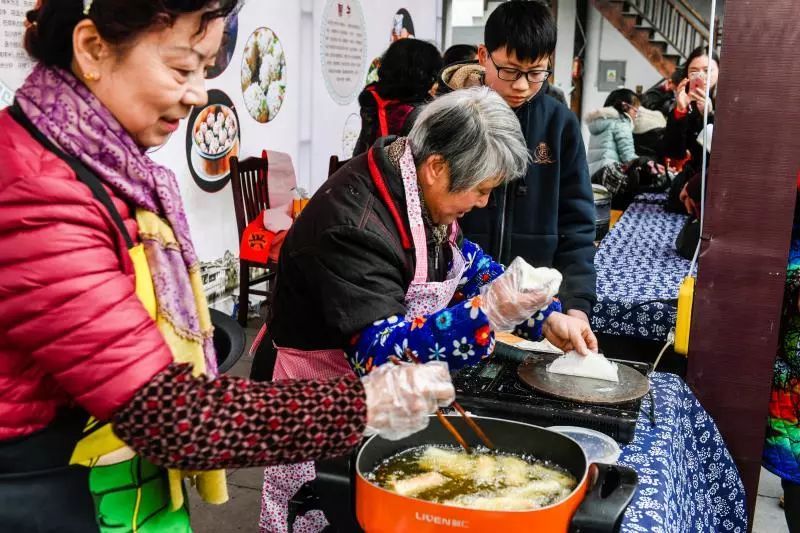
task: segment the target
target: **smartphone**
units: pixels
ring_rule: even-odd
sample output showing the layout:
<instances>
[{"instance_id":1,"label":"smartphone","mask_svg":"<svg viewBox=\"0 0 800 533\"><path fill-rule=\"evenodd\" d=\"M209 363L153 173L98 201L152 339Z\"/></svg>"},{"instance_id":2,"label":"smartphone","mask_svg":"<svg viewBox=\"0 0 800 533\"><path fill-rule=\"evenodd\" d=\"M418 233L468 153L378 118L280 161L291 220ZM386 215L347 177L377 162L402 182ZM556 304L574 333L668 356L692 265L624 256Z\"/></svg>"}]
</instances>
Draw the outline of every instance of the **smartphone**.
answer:
<instances>
[{"instance_id":1,"label":"smartphone","mask_svg":"<svg viewBox=\"0 0 800 533\"><path fill-rule=\"evenodd\" d=\"M395 14L393 20L393 34L398 38L400 38L402 33L403 27L403 14Z\"/></svg>"},{"instance_id":2,"label":"smartphone","mask_svg":"<svg viewBox=\"0 0 800 533\"><path fill-rule=\"evenodd\" d=\"M706 76L704 72L694 72L689 74L689 82L686 87L687 93L690 93L696 89L705 90L705 86Z\"/></svg>"}]
</instances>

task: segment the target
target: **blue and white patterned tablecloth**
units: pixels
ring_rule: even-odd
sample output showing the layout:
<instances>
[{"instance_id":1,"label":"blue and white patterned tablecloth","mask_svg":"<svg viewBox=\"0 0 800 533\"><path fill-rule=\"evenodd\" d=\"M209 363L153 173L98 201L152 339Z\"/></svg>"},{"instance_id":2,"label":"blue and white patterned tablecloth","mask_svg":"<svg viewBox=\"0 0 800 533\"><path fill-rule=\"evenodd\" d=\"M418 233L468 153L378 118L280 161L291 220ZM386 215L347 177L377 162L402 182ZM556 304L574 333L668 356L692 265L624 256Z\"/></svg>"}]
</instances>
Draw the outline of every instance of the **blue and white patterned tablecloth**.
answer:
<instances>
[{"instance_id":1,"label":"blue and white patterned tablecloth","mask_svg":"<svg viewBox=\"0 0 800 533\"><path fill-rule=\"evenodd\" d=\"M597 303L593 309L592 326L596 332L660 341L665 341L676 320L677 313L675 303L681 281L687 274L690 262L676 254L674 243L687 218L683 215L667 213L661 205L641 203L633 203L601 243L595 258L597 274Z\"/></svg>"},{"instance_id":2,"label":"blue and white patterned tablecloth","mask_svg":"<svg viewBox=\"0 0 800 533\"><path fill-rule=\"evenodd\" d=\"M650 398L645 396L633 441L624 447L619 463L635 469L639 477L638 490L624 517L621 532L650 533L697 533L726 532L743 533L747 531L747 514L744 488L737 469L714 422L682 379L673 374L653 373L651 379L655 408L655 428L650 421Z\"/></svg>"}]
</instances>

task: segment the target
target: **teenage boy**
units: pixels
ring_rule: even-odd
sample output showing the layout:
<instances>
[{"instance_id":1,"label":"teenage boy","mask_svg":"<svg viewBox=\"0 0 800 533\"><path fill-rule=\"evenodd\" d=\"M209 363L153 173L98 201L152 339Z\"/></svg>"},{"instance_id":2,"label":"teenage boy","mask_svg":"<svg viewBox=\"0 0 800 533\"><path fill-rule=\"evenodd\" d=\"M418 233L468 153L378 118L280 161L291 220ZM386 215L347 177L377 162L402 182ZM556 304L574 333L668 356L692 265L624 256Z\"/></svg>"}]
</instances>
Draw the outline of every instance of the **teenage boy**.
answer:
<instances>
[{"instance_id":1,"label":"teenage boy","mask_svg":"<svg viewBox=\"0 0 800 533\"><path fill-rule=\"evenodd\" d=\"M550 59L555 50L557 34L556 24L548 7L536 1L511 0L498 6L490 16L485 27L484 44L479 47L477 64L460 65L441 74L451 90L481 82L498 92L516 112L533 159L524 177L494 192L487 208L471 211L459 222L466 237L480 245L498 261L507 265L515 256L520 256L533 265L553 267L563 273L564 279L559 296L567 313L587 322L596 299L594 257L595 216L593 196L579 124L575 116L568 108L546 93Z\"/></svg>"}]
</instances>

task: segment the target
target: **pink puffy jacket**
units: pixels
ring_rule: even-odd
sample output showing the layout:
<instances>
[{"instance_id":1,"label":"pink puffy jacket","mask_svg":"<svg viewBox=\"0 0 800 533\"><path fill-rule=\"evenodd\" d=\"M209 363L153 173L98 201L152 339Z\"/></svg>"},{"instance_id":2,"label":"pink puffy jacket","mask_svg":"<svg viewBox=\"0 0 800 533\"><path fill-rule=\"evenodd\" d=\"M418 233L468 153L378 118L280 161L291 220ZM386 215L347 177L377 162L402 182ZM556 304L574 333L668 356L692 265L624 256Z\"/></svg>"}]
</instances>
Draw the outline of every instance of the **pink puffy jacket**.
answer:
<instances>
[{"instance_id":1,"label":"pink puffy jacket","mask_svg":"<svg viewBox=\"0 0 800 533\"><path fill-rule=\"evenodd\" d=\"M77 404L99 419L106 419L130 400L134 393L173 360L165 341L135 294L133 268L122 236L106 210L65 163L43 148L5 111L0 111L0 308L0 441L28 435L47 426L61 408ZM136 243L136 225L126 204L109 191Z\"/></svg>"}]
</instances>

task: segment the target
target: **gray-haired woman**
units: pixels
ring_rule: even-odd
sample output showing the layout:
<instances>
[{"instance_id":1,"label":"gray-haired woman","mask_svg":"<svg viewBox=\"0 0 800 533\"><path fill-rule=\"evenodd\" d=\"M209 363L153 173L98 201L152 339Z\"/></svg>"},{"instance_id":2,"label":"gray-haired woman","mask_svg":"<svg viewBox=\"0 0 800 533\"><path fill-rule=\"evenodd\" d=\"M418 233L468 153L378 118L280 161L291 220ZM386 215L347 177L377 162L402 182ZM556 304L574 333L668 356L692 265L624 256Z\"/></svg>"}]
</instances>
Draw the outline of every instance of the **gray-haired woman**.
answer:
<instances>
[{"instance_id":1,"label":"gray-haired woman","mask_svg":"<svg viewBox=\"0 0 800 533\"><path fill-rule=\"evenodd\" d=\"M586 323L560 313L560 303L539 293L516 293L511 283L503 283L503 268L460 234L456 220L475 207L485 207L492 189L522 175L530 157L516 116L500 96L484 87L446 94L425 107L407 138L383 137L368 152L352 159L319 189L287 235L279 264L272 319L267 328L278 350L273 379L328 377L354 372L362 376L395 357L413 354L422 361L446 361L452 369L476 363L493 352L495 329L511 330L510 324L520 324L517 333L536 340L543 335L562 349L596 350L597 342ZM261 527L267 531L283 531L286 523L286 500L315 475L312 464L266 470ZM325 519L310 513L301 519L308 530L321 530ZM497 300L501 305L486 305Z\"/></svg>"}]
</instances>

